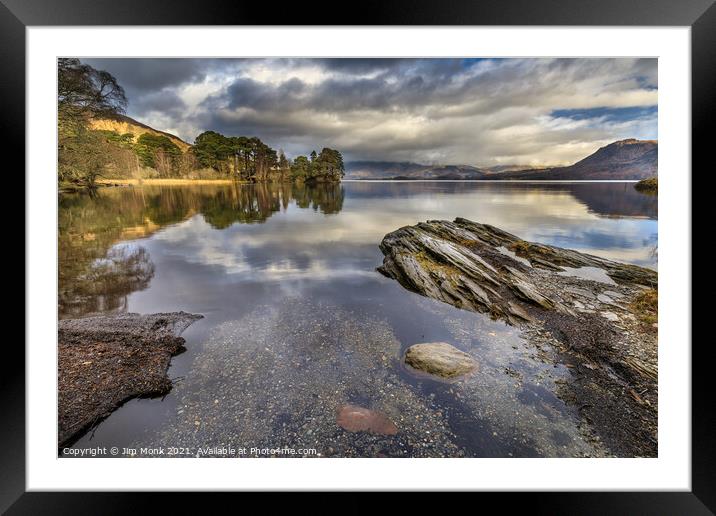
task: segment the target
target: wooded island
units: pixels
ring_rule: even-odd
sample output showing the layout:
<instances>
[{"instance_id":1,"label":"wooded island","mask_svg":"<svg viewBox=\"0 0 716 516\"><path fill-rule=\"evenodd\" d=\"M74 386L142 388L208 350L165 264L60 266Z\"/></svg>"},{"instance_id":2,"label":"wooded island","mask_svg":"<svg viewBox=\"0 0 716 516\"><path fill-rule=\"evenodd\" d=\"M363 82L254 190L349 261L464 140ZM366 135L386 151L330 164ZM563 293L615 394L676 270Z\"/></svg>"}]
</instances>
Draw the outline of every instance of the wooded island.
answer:
<instances>
[{"instance_id":1,"label":"wooded island","mask_svg":"<svg viewBox=\"0 0 716 516\"><path fill-rule=\"evenodd\" d=\"M79 59L60 58L58 62L58 180L61 190L95 189L100 179L229 179L248 182L338 182L345 173L343 158L339 151L325 147L318 153L314 150L307 156L300 155L290 160L282 150L273 149L257 137L227 136L214 131L205 131L197 136L192 146L174 135L157 130L124 116L127 104L124 89L111 74L82 63ZM117 128L129 129L121 133Z\"/></svg>"}]
</instances>

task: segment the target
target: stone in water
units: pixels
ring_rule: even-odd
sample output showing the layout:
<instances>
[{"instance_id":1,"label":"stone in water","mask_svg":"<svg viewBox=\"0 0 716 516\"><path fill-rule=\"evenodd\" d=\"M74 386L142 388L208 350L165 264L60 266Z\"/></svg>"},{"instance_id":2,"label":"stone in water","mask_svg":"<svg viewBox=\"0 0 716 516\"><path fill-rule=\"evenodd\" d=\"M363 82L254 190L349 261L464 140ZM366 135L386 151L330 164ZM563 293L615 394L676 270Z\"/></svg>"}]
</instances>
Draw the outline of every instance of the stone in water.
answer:
<instances>
[{"instance_id":1,"label":"stone in water","mask_svg":"<svg viewBox=\"0 0 716 516\"><path fill-rule=\"evenodd\" d=\"M406 351L405 358L405 363L418 370L445 378L451 378L471 372L476 368L476 362L472 357L449 344L444 342L437 342L433 343L425 343L413 345Z\"/></svg>"},{"instance_id":2,"label":"stone in water","mask_svg":"<svg viewBox=\"0 0 716 516\"><path fill-rule=\"evenodd\" d=\"M368 432L373 434L388 435L394 435L398 432L398 428L385 414L362 407L348 404L341 407L337 416L337 424L344 429L350 432Z\"/></svg>"}]
</instances>

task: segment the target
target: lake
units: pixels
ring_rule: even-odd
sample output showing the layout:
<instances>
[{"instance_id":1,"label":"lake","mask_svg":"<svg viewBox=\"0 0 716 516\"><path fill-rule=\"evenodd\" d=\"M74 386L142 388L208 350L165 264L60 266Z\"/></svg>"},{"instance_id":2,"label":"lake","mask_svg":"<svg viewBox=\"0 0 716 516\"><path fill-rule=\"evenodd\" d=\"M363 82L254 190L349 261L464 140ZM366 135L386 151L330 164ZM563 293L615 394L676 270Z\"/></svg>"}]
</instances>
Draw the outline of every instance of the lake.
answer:
<instances>
[{"instance_id":1,"label":"lake","mask_svg":"<svg viewBox=\"0 0 716 516\"><path fill-rule=\"evenodd\" d=\"M568 380L569 370L544 360L515 327L411 293L374 270L383 261L378 245L385 233L423 220L465 218L494 225L527 240L555 245L652 268L657 266L657 198L636 192L629 183L382 182L344 182L340 184L307 185L248 185L103 188L96 197L64 193L59 200L59 312L61 319L96 312L168 312L182 310L205 315L184 333L186 351L173 358L169 373L176 385L164 399L139 399L128 402L73 446L188 447L194 457L199 447L292 448L299 455L346 457L551 457L600 456L606 453L600 444L586 437L577 410L555 395L557 383ZM400 362L404 350L415 343L445 341L474 356L479 370L462 380L447 382L414 375ZM347 403L384 413L400 428L396 436L346 432L336 424L336 412Z\"/></svg>"}]
</instances>

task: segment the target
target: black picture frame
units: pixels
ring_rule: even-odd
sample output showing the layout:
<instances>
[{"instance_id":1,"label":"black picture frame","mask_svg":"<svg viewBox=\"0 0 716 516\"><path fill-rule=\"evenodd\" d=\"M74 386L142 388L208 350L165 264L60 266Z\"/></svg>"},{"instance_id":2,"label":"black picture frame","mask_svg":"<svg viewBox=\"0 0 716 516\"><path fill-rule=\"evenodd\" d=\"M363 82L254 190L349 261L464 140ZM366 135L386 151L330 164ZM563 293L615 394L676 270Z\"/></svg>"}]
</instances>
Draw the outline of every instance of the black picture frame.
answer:
<instances>
[{"instance_id":1,"label":"black picture frame","mask_svg":"<svg viewBox=\"0 0 716 516\"><path fill-rule=\"evenodd\" d=\"M347 4L329 6L308 2L282 3L280 7L266 2L157 0L0 0L0 127L5 148L25 149L25 30L27 26L148 25L460 25L691 26L692 116L692 168L712 169L710 133L716 116L716 7L713 0L461 0L436 3L425 0L366 0L352 8ZM713 514L716 510L716 440L714 436L714 405L711 395L709 348L709 339L692 343L692 492L528 493L482 494L487 498L513 507L515 503L527 504L532 512L556 514ZM25 352L14 342L7 341L0 384L3 414L0 432L2 447L0 474L0 510L13 514L43 514L59 512L71 514L112 514L140 508L146 501L118 493L27 493L25 487ZM313 512L335 511L336 503L331 495L311 500ZM142 495L159 496L167 511L173 503L185 504L183 495ZM360 509L363 503L352 504L344 501L340 506ZM14 167L25 167L23 158ZM422 505L421 497L411 498Z\"/></svg>"}]
</instances>

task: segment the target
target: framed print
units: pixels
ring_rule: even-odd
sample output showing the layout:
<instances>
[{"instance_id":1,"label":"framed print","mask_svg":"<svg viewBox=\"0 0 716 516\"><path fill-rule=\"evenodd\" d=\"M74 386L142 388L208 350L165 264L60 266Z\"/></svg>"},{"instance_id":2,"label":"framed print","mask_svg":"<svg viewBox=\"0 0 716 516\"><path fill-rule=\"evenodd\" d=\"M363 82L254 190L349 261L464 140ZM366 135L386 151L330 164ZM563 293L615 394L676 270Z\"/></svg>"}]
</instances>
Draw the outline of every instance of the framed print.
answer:
<instances>
[{"instance_id":1,"label":"framed print","mask_svg":"<svg viewBox=\"0 0 716 516\"><path fill-rule=\"evenodd\" d=\"M3 381L8 416L4 431L3 506L9 513L126 510L124 495L90 491L531 491L525 501L550 513L656 512L709 514L716 504L706 351L691 339L691 170L705 159L713 103L716 8L708 1L574 4L457 2L438 10L424 2L362 10L349 20L310 19L293 7L278 14L259 6L174 3L170 13L162 3L2 2L3 124L8 153L24 161L26 216L26 345Z\"/></svg>"}]
</instances>

